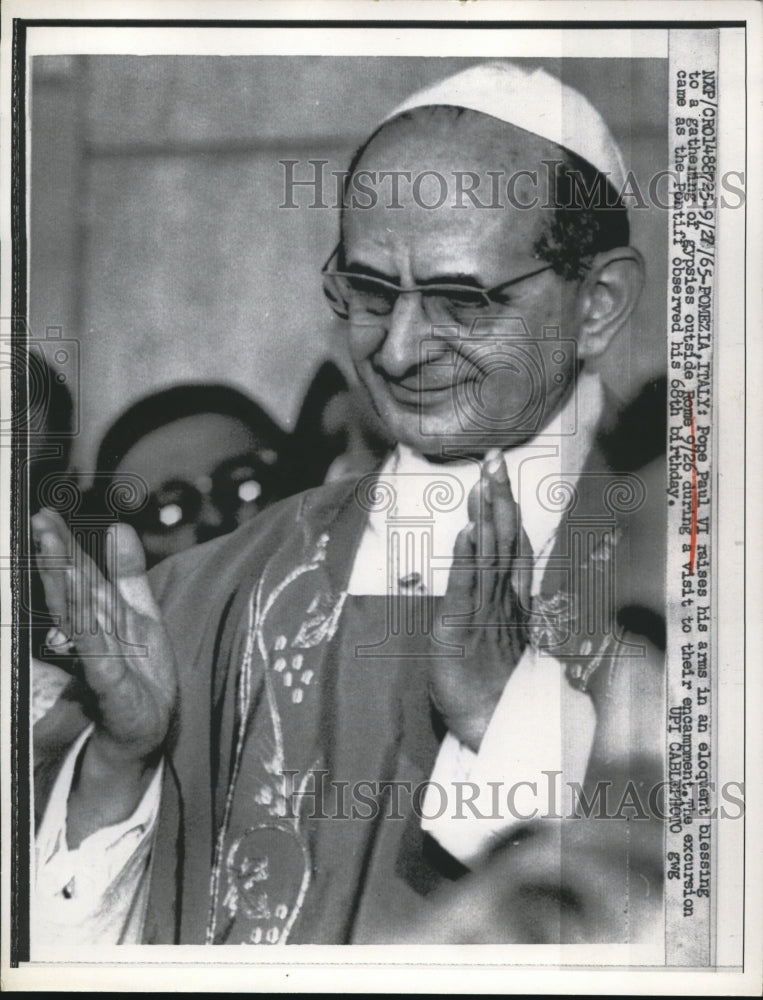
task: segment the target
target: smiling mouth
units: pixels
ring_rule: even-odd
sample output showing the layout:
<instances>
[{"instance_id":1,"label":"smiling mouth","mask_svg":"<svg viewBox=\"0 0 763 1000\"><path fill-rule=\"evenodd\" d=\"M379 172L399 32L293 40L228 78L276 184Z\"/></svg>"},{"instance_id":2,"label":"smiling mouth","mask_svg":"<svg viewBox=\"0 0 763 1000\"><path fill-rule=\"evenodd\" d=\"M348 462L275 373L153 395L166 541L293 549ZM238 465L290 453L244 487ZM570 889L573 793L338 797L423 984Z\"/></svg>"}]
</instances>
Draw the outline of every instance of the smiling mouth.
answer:
<instances>
[{"instance_id":1,"label":"smiling mouth","mask_svg":"<svg viewBox=\"0 0 763 1000\"><path fill-rule=\"evenodd\" d=\"M395 400L410 405L417 402L424 402L429 399L434 399L453 392L454 384L450 381L432 384L422 383L421 379L407 379L400 381L388 379L382 377L388 392Z\"/></svg>"}]
</instances>

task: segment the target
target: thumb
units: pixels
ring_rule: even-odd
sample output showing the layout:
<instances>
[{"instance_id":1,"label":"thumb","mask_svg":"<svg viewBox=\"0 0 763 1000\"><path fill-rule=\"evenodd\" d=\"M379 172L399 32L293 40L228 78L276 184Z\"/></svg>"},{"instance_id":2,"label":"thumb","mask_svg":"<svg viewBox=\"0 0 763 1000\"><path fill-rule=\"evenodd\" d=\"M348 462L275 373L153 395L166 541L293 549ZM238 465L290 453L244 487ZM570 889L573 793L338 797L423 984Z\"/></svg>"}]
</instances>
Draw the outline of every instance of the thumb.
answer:
<instances>
[{"instance_id":1,"label":"thumb","mask_svg":"<svg viewBox=\"0 0 763 1000\"><path fill-rule=\"evenodd\" d=\"M117 523L107 530L106 563L109 577L116 585L122 599L137 612L158 620L161 614L151 591L146 572L145 555L138 535L130 525Z\"/></svg>"}]
</instances>

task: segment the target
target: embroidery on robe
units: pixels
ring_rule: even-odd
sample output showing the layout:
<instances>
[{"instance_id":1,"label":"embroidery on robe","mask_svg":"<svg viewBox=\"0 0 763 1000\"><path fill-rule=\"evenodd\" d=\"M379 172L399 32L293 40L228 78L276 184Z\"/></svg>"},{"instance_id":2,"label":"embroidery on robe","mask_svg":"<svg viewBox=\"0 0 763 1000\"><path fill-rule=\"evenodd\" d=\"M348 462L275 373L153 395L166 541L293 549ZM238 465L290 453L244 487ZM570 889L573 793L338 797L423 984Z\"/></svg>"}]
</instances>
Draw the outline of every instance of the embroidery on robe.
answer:
<instances>
[{"instance_id":1,"label":"embroidery on robe","mask_svg":"<svg viewBox=\"0 0 763 1000\"><path fill-rule=\"evenodd\" d=\"M535 595L532 604L532 611L528 625L528 636L531 645L536 652L544 651L549 655L562 648L572 636L582 634L581 612L580 603L576 595L568 592L557 591L549 596ZM572 687L584 693L588 690L591 679L602 663L613 655L618 644L614 635L608 632L603 635L581 639L578 648L579 660L571 653L560 654L565 664L565 676ZM619 526L604 532L596 544L588 552L577 568L579 573L587 572L595 574L601 579L603 574L611 573L611 564L615 549L622 536L622 530Z\"/></svg>"},{"instance_id":2,"label":"embroidery on robe","mask_svg":"<svg viewBox=\"0 0 763 1000\"><path fill-rule=\"evenodd\" d=\"M605 636L592 656L594 646L588 639L581 645L581 652L590 658L585 661L576 660L565 664L565 674L568 681L573 688L583 693L587 692L592 677L607 657L614 652L617 644L612 636ZM609 684L614 680L610 673Z\"/></svg>"},{"instance_id":3,"label":"embroidery on robe","mask_svg":"<svg viewBox=\"0 0 763 1000\"><path fill-rule=\"evenodd\" d=\"M532 600L532 612L528 625L529 640L536 652L543 650L549 651L562 644L570 633L575 616L572 595L559 591L547 598L537 595Z\"/></svg>"},{"instance_id":4,"label":"embroidery on robe","mask_svg":"<svg viewBox=\"0 0 763 1000\"><path fill-rule=\"evenodd\" d=\"M247 611L247 631L245 649L237 681L237 732L233 766L225 803L222 822L217 837L214 862L212 867L210 893L210 911L208 921L206 939L207 944L214 943L221 871L221 857L233 802L233 796L242 758L246 733L246 721L249 715L251 703L251 672L255 641L254 627L261 598L261 579L250 596Z\"/></svg>"},{"instance_id":5,"label":"embroidery on robe","mask_svg":"<svg viewBox=\"0 0 763 1000\"><path fill-rule=\"evenodd\" d=\"M294 921L301 907L305 892L304 875L298 874L311 868L307 845L290 823L257 824L233 840L227 853L225 866L228 879L228 887L223 903L228 919L227 943L256 944L286 944ZM271 857L293 874L293 878L271 880ZM294 890L298 880L302 881L294 902Z\"/></svg>"},{"instance_id":6,"label":"embroidery on robe","mask_svg":"<svg viewBox=\"0 0 763 1000\"><path fill-rule=\"evenodd\" d=\"M346 591L338 595L318 593L308 608L308 618L302 622L297 634L292 642L292 646L296 648L312 648L322 642L331 640L335 633L346 597Z\"/></svg>"},{"instance_id":7,"label":"embroidery on robe","mask_svg":"<svg viewBox=\"0 0 763 1000\"><path fill-rule=\"evenodd\" d=\"M308 844L301 823L301 807L305 800L305 785L320 762L316 761L304 773L298 791L287 785L289 773L285 756L282 722L275 685L291 688L291 704L300 704L314 673L303 669L304 653L271 656L264 634L269 615L287 588L304 574L314 571L325 559L329 536L324 532L317 541L310 560L297 566L264 596L264 572L249 600L245 648L237 681L236 739L232 769L221 823L216 842L206 943L285 944L302 907L311 881L312 867ZM346 596L345 591L337 595L320 593L314 597L291 645L302 649L313 648L334 637ZM229 841L228 835L244 756L249 739L257 740L256 766L249 779L261 768L263 775L253 794L253 805L270 820L254 824ZM252 682L255 651L265 666L262 684L268 726L257 720L258 733L252 735ZM273 644L272 654L286 653L287 637L278 634ZM223 879L227 887L220 907L220 896ZM219 926L222 914L224 926Z\"/></svg>"}]
</instances>

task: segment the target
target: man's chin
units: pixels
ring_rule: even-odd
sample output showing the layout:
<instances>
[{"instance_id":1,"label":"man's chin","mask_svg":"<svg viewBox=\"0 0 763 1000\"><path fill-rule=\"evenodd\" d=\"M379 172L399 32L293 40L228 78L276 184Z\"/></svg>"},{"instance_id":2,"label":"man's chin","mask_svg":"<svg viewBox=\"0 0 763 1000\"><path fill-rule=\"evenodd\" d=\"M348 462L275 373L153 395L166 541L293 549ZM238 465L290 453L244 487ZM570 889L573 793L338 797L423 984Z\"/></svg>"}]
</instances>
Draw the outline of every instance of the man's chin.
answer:
<instances>
[{"instance_id":1,"label":"man's chin","mask_svg":"<svg viewBox=\"0 0 763 1000\"><path fill-rule=\"evenodd\" d=\"M498 434L493 431L466 430L461 427L457 429L447 428L427 428L423 421L413 428L407 422L395 427L395 440L432 460L450 460L460 458L482 458L489 450L497 448L503 451L525 444L533 435L527 430L513 432L508 430L503 434Z\"/></svg>"},{"instance_id":2,"label":"man's chin","mask_svg":"<svg viewBox=\"0 0 763 1000\"><path fill-rule=\"evenodd\" d=\"M454 412L452 405L441 408L427 408L421 405L415 410L393 404L389 399L385 399L383 405L377 408L380 417L390 433L392 439L431 459L440 461L462 457L482 457L489 449L497 447L510 447L513 442L510 431L505 442L493 429L482 428L478 420L469 421Z\"/></svg>"},{"instance_id":3,"label":"man's chin","mask_svg":"<svg viewBox=\"0 0 763 1000\"><path fill-rule=\"evenodd\" d=\"M422 426L413 430L407 426L399 429L396 437L399 443L407 446L430 459L440 461L463 457L482 457L491 446L476 436L466 434L461 430L456 431L437 429L428 430Z\"/></svg>"}]
</instances>

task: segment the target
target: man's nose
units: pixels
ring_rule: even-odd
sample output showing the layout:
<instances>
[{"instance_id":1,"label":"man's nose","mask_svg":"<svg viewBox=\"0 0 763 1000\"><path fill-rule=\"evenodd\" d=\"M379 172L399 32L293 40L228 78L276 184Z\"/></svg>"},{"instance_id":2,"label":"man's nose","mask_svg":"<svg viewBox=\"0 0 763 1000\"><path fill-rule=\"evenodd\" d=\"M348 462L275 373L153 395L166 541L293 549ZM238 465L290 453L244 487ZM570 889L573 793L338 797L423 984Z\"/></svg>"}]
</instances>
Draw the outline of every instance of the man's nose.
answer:
<instances>
[{"instance_id":1,"label":"man's nose","mask_svg":"<svg viewBox=\"0 0 763 1000\"><path fill-rule=\"evenodd\" d=\"M432 336L432 325L424 311L421 292L412 292L398 295L387 321L384 339L375 356L376 365L392 378L400 378L421 363L422 340Z\"/></svg>"},{"instance_id":2,"label":"man's nose","mask_svg":"<svg viewBox=\"0 0 763 1000\"><path fill-rule=\"evenodd\" d=\"M209 529L213 529L220 528L223 523L223 518L221 513L214 503L210 500L209 496L203 495L202 500L197 519L197 523Z\"/></svg>"}]
</instances>

